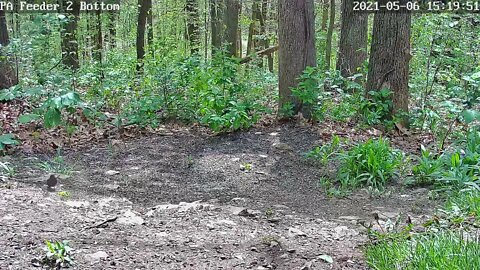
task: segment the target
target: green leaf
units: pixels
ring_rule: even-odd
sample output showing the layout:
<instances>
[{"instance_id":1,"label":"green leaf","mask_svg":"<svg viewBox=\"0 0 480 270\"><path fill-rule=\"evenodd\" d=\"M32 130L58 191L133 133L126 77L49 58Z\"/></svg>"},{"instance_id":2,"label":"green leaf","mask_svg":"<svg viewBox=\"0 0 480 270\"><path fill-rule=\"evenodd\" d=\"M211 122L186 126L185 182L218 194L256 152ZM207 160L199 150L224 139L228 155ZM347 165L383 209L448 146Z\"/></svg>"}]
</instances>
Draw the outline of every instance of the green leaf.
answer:
<instances>
[{"instance_id":1,"label":"green leaf","mask_svg":"<svg viewBox=\"0 0 480 270\"><path fill-rule=\"evenodd\" d=\"M328 263L333 263L333 258L331 256L327 255L323 254L325 255L320 255L319 258L320 259Z\"/></svg>"},{"instance_id":2,"label":"green leaf","mask_svg":"<svg viewBox=\"0 0 480 270\"><path fill-rule=\"evenodd\" d=\"M24 124L34 121L38 120L41 116L36 114L25 114L20 116L19 115L18 121L19 123Z\"/></svg>"},{"instance_id":3,"label":"green leaf","mask_svg":"<svg viewBox=\"0 0 480 270\"><path fill-rule=\"evenodd\" d=\"M56 108L49 108L46 113L45 112L44 119L45 127L48 128L56 127L56 126L60 125L61 121L61 115L60 111Z\"/></svg>"},{"instance_id":4,"label":"green leaf","mask_svg":"<svg viewBox=\"0 0 480 270\"><path fill-rule=\"evenodd\" d=\"M467 124L472 122L476 120L480 120L480 113L478 111L472 110L466 110L462 112L462 115L464 119Z\"/></svg>"}]
</instances>

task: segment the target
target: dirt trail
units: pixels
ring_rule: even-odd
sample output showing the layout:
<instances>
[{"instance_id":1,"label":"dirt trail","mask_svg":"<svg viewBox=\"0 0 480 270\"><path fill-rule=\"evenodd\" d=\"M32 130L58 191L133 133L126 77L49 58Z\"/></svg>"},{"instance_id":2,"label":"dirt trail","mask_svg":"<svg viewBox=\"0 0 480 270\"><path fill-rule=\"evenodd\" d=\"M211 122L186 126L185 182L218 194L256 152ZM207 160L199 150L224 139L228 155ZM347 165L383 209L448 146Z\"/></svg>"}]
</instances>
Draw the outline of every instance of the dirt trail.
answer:
<instances>
[{"instance_id":1,"label":"dirt trail","mask_svg":"<svg viewBox=\"0 0 480 270\"><path fill-rule=\"evenodd\" d=\"M66 154L66 163L75 167L72 176L60 179L56 190L70 192L71 198L63 199L56 193L46 191L41 180L49 176L36 169L32 158L16 157L17 163L23 164L10 189L0 188L0 246L5 247L0 250L0 269L35 269L31 260L41 254L44 239L69 239L75 249L76 269L354 269L364 269L360 247L367 241L358 224L360 220L371 221L372 211L378 211L386 218L402 213L417 217L430 213L431 205L424 190L405 190L398 186L390 187L391 195L385 198L372 199L362 190L344 199L327 198L318 183L319 178L326 173L323 168L304 159L301 154L322 142L318 130L298 127L292 128L286 126L260 129L224 136L207 137L185 131L175 132L166 136L146 137L111 146L101 146ZM87 228L113 217L117 219L97 228ZM333 264L327 263L324 254L333 257Z\"/></svg>"}]
</instances>

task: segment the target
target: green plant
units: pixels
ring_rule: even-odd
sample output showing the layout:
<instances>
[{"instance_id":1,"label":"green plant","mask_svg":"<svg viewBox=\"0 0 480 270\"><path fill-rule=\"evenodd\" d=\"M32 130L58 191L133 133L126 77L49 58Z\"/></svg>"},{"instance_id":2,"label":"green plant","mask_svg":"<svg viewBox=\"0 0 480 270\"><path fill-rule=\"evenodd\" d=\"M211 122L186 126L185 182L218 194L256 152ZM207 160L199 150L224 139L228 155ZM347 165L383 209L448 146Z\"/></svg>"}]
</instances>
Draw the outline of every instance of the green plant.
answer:
<instances>
[{"instance_id":1,"label":"green plant","mask_svg":"<svg viewBox=\"0 0 480 270\"><path fill-rule=\"evenodd\" d=\"M63 199L67 199L70 198L71 194L70 192L66 191L60 191L56 193Z\"/></svg>"},{"instance_id":2,"label":"green plant","mask_svg":"<svg viewBox=\"0 0 480 270\"><path fill-rule=\"evenodd\" d=\"M444 232L433 234L426 234L415 236L411 239L402 237L398 238L383 240L368 246L365 253L367 258L368 265L373 269L391 270L402 269L412 270L421 269L480 269L480 260L476 259L480 253L480 244L477 238L468 240L463 238L462 234L445 231Z\"/></svg>"},{"instance_id":3,"label":"green plant","mask_svg":"<svg viewBox=\"0 0 480 270\"><path fill-rule=\"evenodd\" d=\"M368 91L368 98L363 98L361 101L359 111L364 122L369 125L390 124L389 122L393 106L392 98L391 97L393 93L390 89L385 88L378 91Z\"/></svg>"},{"instance_id":4,"label":"green plant","mask_svg":"<svg viewBox=\"0 0 480 270\"><path fill-rule=\"evenodd\" d=\"M16 137L12 134L2 134L4 135L0 135L0 154L4 152L6 150L6 146L13 145L18 145L19 143L18 141L14 139Z\"/></svg>"},{"instance_id":5,"label":"green plant","mask_svg":"<svg viewBox=\"0 0 480 270\"><path fill-rule=\"evenodd\" d=\"M9 164L11 163L5 162L1 162L0 160L0 180L4 181L10 177L12 177L14 174L15 176L15 171L14 167Z\"/></svg>"},{"instance_id":6,"label":"green plant","mask_svg":"<svg viewBox=\"0 0 480 270\"><path fill-rule=\"evenodd\" d=\"M334 135L329 143L325 144L321 146L318 146L309 151L310 152L305 153L305 157L314 159L319 161L322 165L326 165L329 160L333 158L341 152L341 140L339 136L335 135Z\"/></svg>"},{"instance_id":7,"label":"green plant","mask_svg":"<svg viewBox=\"0 0 480 270\"><path fill-rule=\"evenodd\" d=\"M421 156L418 160L418 163L412 167L412 172L414 176L414 185L430 185L434 183L441 175L443 167L443 160L435 158L433 154L422 145L421 148Z\"/></svg>"},{"instance_id":8,"label":"green plant","mask_svg":"<svg viewBox=\"0 0 480 270\"><path fill-rule=\"evenodd\" d=\"M390 181L393 177L397 167L400 163L402 159L402 154L392 148L386 140L381 138L377 140L369 139L367 142L356 145L349 151L340 156L341 163L338 175L341 186L353 188L363 186L370 186L376 189L383 190L386 183Z\"/></svg>"},{"instance_id":9,"label":"green plant","mask_svg":"<svg viewBox=\"0 0 480 270\"><path fill-rule=\"evenodd\" d=\"M67 175L71 175L73 170L73 168L65 162L64 158L60 154L60 152L56 152L58 153L50 160L48 161L38 162L37 167L49 173L57 173Z\"/></svg>"},{"instance_id":10,"label":"green plant","mask_svg":"<svg viewBox=\"0 0 480 270\"><path fill-rule=\"evenodd\" d=\"M65 240L60 242L59 241L51 242L47 240L45 242L46 246L44 249L46 253L42 260L43 263L52 267L58 268L62 267L66 267L70 266L74 264L74 260L72 254L73 249L69 245L69 241Z\"/></svg>"}]
</instances>

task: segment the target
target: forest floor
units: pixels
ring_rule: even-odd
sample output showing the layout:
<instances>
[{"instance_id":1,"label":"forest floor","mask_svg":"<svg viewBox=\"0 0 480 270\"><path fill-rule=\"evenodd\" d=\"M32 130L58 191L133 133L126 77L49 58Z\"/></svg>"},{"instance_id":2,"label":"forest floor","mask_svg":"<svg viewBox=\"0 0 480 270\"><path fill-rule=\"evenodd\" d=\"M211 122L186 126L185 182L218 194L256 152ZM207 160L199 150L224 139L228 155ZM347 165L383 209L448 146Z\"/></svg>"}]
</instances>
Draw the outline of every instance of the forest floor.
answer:
<instances>
[{"instance_id":1,"label":"forest floor","mask_svg":"<svg viewBox=\"0 0 480 270\"><path fill-rule=\"evenodd\" d=\"M38 258L45 254L42 248L45 240L70 240L74 249L75 269L343 269L367 269L362 254L362 248L367 242L365 224L375 224L374 213L378 213L382 223L389 219L408 215L416 223L432 214L434 203L428 199L428 189L408 189L398 183L391 184L383 196L373 198L364 190L359 190L344 198L329 198L319 184L319 178L327 173L324 168L304 158L305 152L329 139L328 131L317 128L286 125L275 125L227 135L207 136L185 128L168 130L163 136L147 136L112 144L102 144L64 153L64 175L59 175L59 182L54 191L47 191L45 183L50 174L39 168L39 164L47 164L51 157L39 155L13 155L9 162L16 165L17 173L9 182L0 184L0 269L39 269ZM401 139L393 144L402 145Z\"/></svg>"}]
</instances>

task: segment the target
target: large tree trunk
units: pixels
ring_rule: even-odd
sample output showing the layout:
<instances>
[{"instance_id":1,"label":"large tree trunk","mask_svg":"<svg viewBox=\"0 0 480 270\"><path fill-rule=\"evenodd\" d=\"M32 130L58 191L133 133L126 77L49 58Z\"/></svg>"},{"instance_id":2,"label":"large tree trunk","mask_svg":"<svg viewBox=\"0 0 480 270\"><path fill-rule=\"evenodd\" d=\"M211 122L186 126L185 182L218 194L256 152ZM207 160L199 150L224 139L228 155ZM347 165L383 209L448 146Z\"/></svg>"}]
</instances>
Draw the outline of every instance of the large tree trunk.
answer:
<instances>
[{"instance_id":1,"label":"large tree trunk","mask_svg":"<svg viewBox=\"0 0 480 270\"><path fill-rule=\"evenodd\" d=\"M279 91L279 110L286 104L290 103L294 105L294 113L302 112L305 117L310 118L310 108L304 106L299 99L292 96L291 88L298 85L298 79L307 66L316 66L315 32L314 25L314 6L312 0L279 0Z\"/></svg>"},{"instance_id":2,"label":"large tree trunk","mask_svg":"<svg viewBox=\"0 0 480 270\"><path fill-rule=\"evenodd\" d=\"M17 84L18 80L15 70L12 65L6 52L6 47L9 43L8 29L4 10L0 10L0 69L0 89L5 89Z\"/></svg>"},{"instance_id":3,"label":"large tree trunk","mask_svg":"<svg viewBox=\"0 0 480 270\"><path fill-rule=\"evenodd\" d=\"M199 5L197 0L187 0L186 3L185 9L187 16L187 39L189 42L191 54L195 54L198 53L200 45L199 42L200 37L199 22L200 17L199 16Z\"/></svg>"},{"instance_id":4,"label":"large tree trunk","mask_svg":"<svg viewBox=\"0 0 480 270\"><path fill-rule=\"evenodd\" d=\"M353 9L353 0L342 0L342 14L341 33L339 46L339 50L337 58L337 70L340 70L342 77L348 77L356 73L363 64L367 58L367 47L368 25L368 13L354 12Z\"/></svg>"},{"instance_id":5,"label":"large tree trunk","mask_svg":"<svg viewBox=\"0 0 480 270\"><path fill-rule=\"evenodd\" d=\"M408 113L409 91L408 85L409 73L409 62L411 58L410 49L411 14L408 12L395 12L381 11L375 14L370 57L369 62L367 85L367 91L377 91L385 88L390 89L393 93L393 109L392 114L403 112ZM385 4L388 0L381 0L380 3ZM402 0L401 3L404 4L406 0ZM403 124L407 124L406 118Z\"/></svg>"},{"instance_id":6,"label":"large tree trunk","mask_svg":"<svg viewBox=\"0 0 480 270\"><path fill-rule=\"evenodd\" d=\"M225 11L225 5L224 0L210 0L210 7L211 29L211 35L212 55L216 50L221 49L222 45L223 37L223 23L222 19Z\"/></svg>"},{"instance_id":7,"label":"large tree trunk","mask_svg":"<svg viewBox=\"0 0 480 270\"><path fill-rule=\"evenodd\" d=\"M335 20L335 0L330 0L330 12L329 25L327 33L326 47L325 54L325 70L329 70L331 65L332 42Z\"/></svg>"},{"instance_id":8,"label":"large tree trunk","mask_svg":"<svg viewBox=\"0 0 480 270\"><path fill-rule=\"evenodd\" d=\"M225 42L227 45L227 51L230 55L234 56L238 56L237 42L238 34L239 15L240 5L239 0L226 0L226 10L224 18L225 30Z\"/></svg>"},{"instance_id":9,"label":"large tree trunk","mask_svg":"<svg viewBox=\"0 0 480 270\"><path fill-rule=\"evenodd\" d=\"M137 32L136 42L137 60L137 71L141 70L143 66L143 60L145 56L145 35L146 25L148 13L152 6L149 6L150 0L138 0L139 11L138 15Z\"/></svg>"},{"instance_id":10,"label":"large tree trunk","mask_svg":"<svg viewBox=\"0 0 480 270\"><path fill-rule=\"evenodd\" d=\"M238 56L237 44L239 16L240 5L239 0L211 0L211 17L212 39L212 48L213 52L225 46L229 55Z\"/></svg>"},{"instance_id":11,"label":"large tree trunk","mask_svg":"<svg viewBox=\"0 0 480 270\"><path fill-rule=\"evenodd\" d=\"M76 34L79 17L80 10L80 6L79 1L73 1L72 10L65 11L68 18L67 22L63 24L63 28L61 32L61 38L62 63L67 67L75 70L79 68L78 45Z\"/></svg>"}]
</instances>

